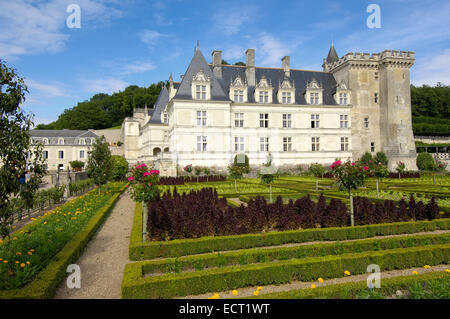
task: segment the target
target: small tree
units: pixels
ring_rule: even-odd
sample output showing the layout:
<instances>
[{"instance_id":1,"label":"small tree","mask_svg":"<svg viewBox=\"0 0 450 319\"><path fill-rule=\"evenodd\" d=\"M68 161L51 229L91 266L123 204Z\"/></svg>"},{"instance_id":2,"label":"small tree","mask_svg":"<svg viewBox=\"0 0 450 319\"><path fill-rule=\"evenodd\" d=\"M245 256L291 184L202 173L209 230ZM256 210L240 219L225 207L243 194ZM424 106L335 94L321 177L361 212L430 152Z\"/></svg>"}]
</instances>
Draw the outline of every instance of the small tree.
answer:
<instances>
[{"instance_id":1,"label":"small tree","mask_svg":"<svg viewBox=\"0 0 450 319\"><path fill-rule=\"evenodd\" d=\"M426 152L422 152L418 154L416 161L417 166L419 169L420 170L429 171L433 171L436 169L436 165L434 160L431 154Z\"/></svg>"},{"instance_id":2,"label":"small tree","mask_svg":"<svg viewBox=\"0 0 450 319\"><path fill-rule=\"evenodd\" d=\"M400 161L397 165L396 170L398 172L399 176L399 178L401 178L401 174L405 172L406 168L406 167L405 163Z\"/></svg>"},{"instance_id":3,"label":"small tree","mask_svg":"<svg viewBox=\"0 0 450 319\"><path fill-rule=\"evenodd\" d=\"M388 164L388 160L386 154L383 152L377 152L374 158L373 157L373 161L377 164L377 163L381 163L382 165L387 166Z\"/></svg>"},{"instance_id":4,"label":"small tree","mask_svg":"<svg viewBox=\"0 0 450 319\"><path fill-rule=\"evenodd\" d=\"M183 169L187 174L191 174L193 170L193 168L192 164L188 164L190 165L186 165Z\"/></svg>"},{"instance_id":5,"label":"small tree","mask_svg":"<svg viewBox=\"0 0 450 319\"><path fill-rule=\"evenodd\" d=\"M228 168L230 178L234 179L235 189L236 194L238 192L237 187L237 179L241 179L243 176L245 169L244 167L235 165L229 165Z\"/></svg>"},{"instance_id":6,"label":"small tree","mask_svg":"<svg viewBox=\"0 0 450 319\"><path fill-rule=\"evenodd\" d=\"M207 183L208 181L208 177L210 176L211 172L209 168L208 167L204 167L203 170L203 172L207 178Z\"/></svg>"},{"instance_id":7,"label":"small tree","mask_svg":"<svg viewBox=\"0 0 450 319\"><path fill-rule=\"evenodd\" d=\"M319 177L322 177L326 170L324 166L318 163L315 163L310 165L308 171L316 177L316 192L318 189L318 181Z\"/></svg>"},{"instance_id":8,"label":"small tree","mask_svg":"<svg viewBox=\"0 0 450 319\"><path fill-rule=\"evenodd\" d=\"M119 155L113 155L112 157L111 155L112 167L111 176L112 180L117 181L123 181L126 177L128 170L129 166L128 163L124 157Z\"/></svg>"},{"instance_id":9,"label":"small tree","mask_svg":"<svg viewBox=\"0 0 450 319\"><path fill-rule=\"evenodd\" d=\"M349 161L343 163L339 160L335 162L329 167L331 168L337 185L341 190L345 190L349 194L350 208L350 214L351 226L354 226L354 215L353 200L352 191L357 189L364 184L367 174L369 167L364 165L360 162L352 163Z\"/></svg>"},{"instance_id":10,"label":"small tree","mask_svg":"<svg viewBox=\"0 0 450 319\"><path fill-rule=\"evenodd\" d=\"M372 168L375 178L376 176L376 183L377 197L379 197L379 180L385 177L389 174L388 170L386 166L380 162L378 164L377 163L373 169Z\"/></svg>"},{"instance_id":11,"label":"small tree","mask_svg":"<svg viewBox=\"0 0 450 319\"><path fill-rule=\"evenodd\" d=\"M267 157L267 161L266 163L262 165L259 175L261 179L261 183L264 184L268 184L269 186L270 202L272 203L273 199L272 198L272 186L273 182L278 176L276 169L272 165L272 157L270 153L269 153Z\"/></svg>"},{"instance_id":12,"label":"small tree","mask_svg":"<svg viewBox=\"0 0 450 319\"><path fill-rule=\"evenodd\" d=\"M127 185L129 194L133 199L134 201L148 203L158 199L160 193L158 185L159 185L159 170L151 170L143 163L138 163L132 168L131 175L128 179L129 184Z\"/></svg>"},{"instance_id":13,"label":"small tree","mask_svg":"<svg viewBox=\"0 0 450 319\"><path fill-rule=\"evenodd\" d=\"M362 157L361 156L360 162L366 165L370 163L369 162L373 160L372 154L369 152L365 152Z\"/></svg>"},{"instance_id":14,"label":"small tree","mask_svg":"<svg viewBox=\"0 0 450 319\"><path fill-rule=\"evenodd\" d=\"M242 167L243 169L243 173L245 174L249 173L250 169L249 166L249 159L247 155L241 154L237 154L234 158L234 165L237 166Z\"/></svg>"},{"instance_id":15,"label":"small tree","mask_svg":"<svg viewBox=\"0 0 450 319\"><path fill-rule=\"evenodd\" d=\"M199 177L201 174L203 170L202 167L199 166L195 166L194 169L194 173L197 177L197 184L199 181Z\"/></svg>"},{"instance_id":16,"label":"small tree","mask_svg":"<svg viewBox=\"0 0 450 319\"><path fill-rule=\"evenodd\" d=\"M93 179L95 184L99 186L99 193L100 193L102 185L107 183L111 176L111 171L112 165L111 154L107 143L103 135L101 138L95 140L91 150L89 152L89 156L87 168L87 172L89 176Z\"/></svg>"}]
</instances>

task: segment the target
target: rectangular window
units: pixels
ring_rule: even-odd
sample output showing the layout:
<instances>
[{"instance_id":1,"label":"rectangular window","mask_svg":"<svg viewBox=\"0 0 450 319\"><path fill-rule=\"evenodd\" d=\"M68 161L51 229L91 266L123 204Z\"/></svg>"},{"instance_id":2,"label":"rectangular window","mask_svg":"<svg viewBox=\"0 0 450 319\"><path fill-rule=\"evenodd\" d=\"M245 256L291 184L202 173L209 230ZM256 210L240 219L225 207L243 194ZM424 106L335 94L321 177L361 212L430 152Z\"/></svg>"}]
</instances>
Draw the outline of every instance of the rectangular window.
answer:
<instances>
[{"instance_id":1,"label":"rectangular window","mask_svg":"<svg viewBox=\"0 0 450 319\"><path fill-rule=\"evenodd\" d=\"M377 80L379 79L379 74L380 73L376 72L374 74L374 79Z\"/></svg>"},{"instance_id":2,"label":"rectangular window","mask_svg":"<svg viewBox=\"0 0 450 319\"><path fill-rule=\"evenodd\" d=\"M267 91L260 91L259 94L259 102L262 103L268 103L269 92Z\"/></svg>"},{"instance_id":3,"label":"rectangular window","mask_svg":"<svg viewBox=\"0 0 450 319\"><path fill-rule=\"evenodd\" d=\"M341 151L348 151L348 137L341 137Z\"/></svg>"},{"instance_id":4,"label":"rectangular window","mask_svg":"<svg viewBox=\"0 0 450 319\"><path fill-rule=\"evenodd\" d=\"M364 128L369 128L369 118L367 117L365 118L364 119Z\"/></svg>"},{"instance_id":5,"label":"rectangular window","mask_svg":"<svg viewBox=\"0 0 450 319\"><path fill-rule=\"evenodd\" d=\"M168 114L166 113L164 113L164 123L167 124L168 124Z\"/></svg>"},{"instance_id":6,"label":"rectangular window","mask_svg":"<svg viewBox=\"0 0 450 319\"><path fill-rule=\"evenodd\" d=\"M320 145L319 138L320 137L312 137L312 146L311 150L314 152L318 152L319 150Z\"/></svg>"},{"instance_id":7,"label":"rectangular window","mask_svg":"<svg viewBox=\"0 0 450 319\"><path fill-rule=\"evenodd\" d=\"M291 114L282 114L283 129L284 128L291 128L292 121L291 120L291 116L292 118Z\"/></svg>"},{"instance_id":8,"label":"rectangular window","mask_svg":"<svg viewBox=\"0 0 450 319\"><path fill-rule=\"evenodd\" d=\"M84 159L85 157L85 151L84 150L80 150L80 157L79 155L80 159Z\"/></svg>"},{"instance_id":9,"label":"rectangular window","mask_svg":"<svg viewBox=\"0 0 450 319\"><path fill-rule=\"evenodd\" d=\"M206 100L206 85L196 85L196 99L199 99Z\"/></svg>"},{"instance_id":10,"label":"rectangular window","mask_svg":"<svg viewBox=\"0 0 450 319\"><path fill-rule=\"evenodd\" d=\"M311 117L311 128L319 128L319 114L312 114Z\"/></svg>"},{"instance_id":11,"label":"rectangular window","mask_svg":"<svg viewBox=\"0 0 450 319\"><path fill-rule=\"evenodd\" d=\"M269 126L269 114L265 113L260 113L260 127L264 128L268 128Z\"/></svg>"},{"instance_id":12,"label":"rectangular window","mask_svg":"<svg viewBox=\"0 0 450 319\"><path fill-rule=\"evenodd\" d=\"M206 126L207 120L207 112L205 111L197 111L197 126Z\"/></svg>"},{"instance_id":13,"label":"rectangular window","mask_svg":"<svg viewBox=\"0 0 450 319\"><path fill-rule=\"evenodd\" d=\"M310 93L310 104L319 104L319 93L315 93L314 92Z\"/></svg>"},{"instance_id":14,"label":"rectangular window","mask_svg":"<svg viewBox=\"0 0 450 319\"><path fill-rule=\"evenodd\" d=\"M283 137L283 150L284 152L291 151L292 151L292 138L290 137Z\"/></svg>"},{"instance_id":15,"label":"rectangular window","mask_svg":"<svg viewBox=\"0 0 450 319\"><path fill-rule=\"evenodd\" d=\"M378 96L379 98L378 94L379 93L374 93L374 103L378 103Z\"/></svg>"},{"instance_id":16,"label":"rectangular window","mask_svg":"<svg viewBox=\"0 0 450 319\"><path fill-rule=\"evenodd\" d=\"M291 102L291 92L282 92L282 104L290 104Z\"/></svg>"},{"instance_id":17,"label":"rectangular window","mask_svg":"<svg viewBox=\"0 0 450 319\"><path fill-rule=\"evenodd\" d=\"M243 152L244 150L244 137L235 136L234 139L235 148L235 152Z\"/></svg>"},{"instance_id":18,"label":"rectangular window","mask_svg":"<svg viewBox=\"0 0 450 319\"><path fill-rule=\"evenodd\" d=\"M375 152L375 143L373 142L371 142L371 152Z\"/></svg>"},{"instance_id":19,"label":"rectangular window","mask_svg":"<svg viewBox=\"0 0 450 319\"><path fill-rule=\"evenodd\" d=\"M207 137L205 136L197 136L197 151L207 151Z\"/></svg>"},{"instance_id":20,"label":"rectangular window","mask_svg":"<svg viewBox=\"0 0 450 319\"><path fill-rule=\"evenodd\" d=\"M234 102L243 102L244 100L244 91L242 90L234 90Z\"/></svg>"},{"instance_id":21,"label":"rectangular window","mask_svg":"<svg viewBox=\"0 0 450 319\"><path fill-rule=\"evenodd\" d=\"M339 104L342 105L347 105L347 93L339 93Z\"/></svg>"},{"instance_id":22,"label":"rectangular window","mask_svg":"<svg viewBox=\"0 0 450 319\"><path fill-rule=\"evenodd\" d=\"M48 159L48 151L44 151L43 153L43 157L46 159Z\"/></svg>"},{"instance_id":23,"label":"rectangular window","mask_svg":"<svg viewBox=\"0 0 450 319\"><path fill-rule=\"evenodd\" d=\"M58 159L64 159L64 151L58 151Z\"/></svg>"},{"instance_id":24,"label":"rectangular window","mask_svg":"<svg viewBox=\"0 0 450 319\"><path fill-rule=\"evenodd\" d=\"M234 127L243 127L244 121L244 113L234 113Z\"/></svg>"},{"instance_id":25,"label":"rectangular window","mask_svg":"<svg viewBox=\"0 0 450 319\"><path fill-rule=\"evenodd\" d=\"M348 115L340 115L340 128L348 128Z\"/></svg>"},{"instance_id":26,"label":"rectangular window","mask_svg":"<svg viewBox=\"0 0 450 319\"><path fill-rule=\"evenodd\" d=\"M260 140L260 151L263 152L268 152L269 150L269 138L267 137L261 137Z\"/></svg>"}]
</instances>

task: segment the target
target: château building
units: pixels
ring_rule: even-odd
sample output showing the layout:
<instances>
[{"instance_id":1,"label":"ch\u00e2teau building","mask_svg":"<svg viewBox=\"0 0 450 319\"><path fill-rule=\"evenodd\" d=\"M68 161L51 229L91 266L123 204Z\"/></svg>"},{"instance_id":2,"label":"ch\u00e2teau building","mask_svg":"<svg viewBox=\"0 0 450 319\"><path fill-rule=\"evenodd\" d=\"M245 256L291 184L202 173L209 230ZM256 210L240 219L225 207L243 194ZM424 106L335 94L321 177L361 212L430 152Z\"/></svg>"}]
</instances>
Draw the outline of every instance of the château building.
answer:
<instances>
[{"instance_id":1,"label":"ch\u00e2teau building","mask_svg":"<svg viewBox=\"0 0 450 319\"><path fill-rule=\"evenodd\" d=\"M323 63L323 71L312 71L291 69L289 55L282 58L280 68L255 67L255 49L246 50L246 66L223 65L221 51L212 51L212 63L208 64L199 48L195 49L194 55L180 82L175 82L170 74L168 87L162 89L153 109L135 109L133 117L126 118L122 126L126 158L131 164L137 161L154 162L165 175L177 175L186 164L212 167L224 171L238 153L248 155L250 165L259 165L265 162L269 152L273 159L273 164L278 167L314 163L331 164L337 157L343 160L360 158L364 152L385 152L389 159L389 169L393 170L401 160L410 171L416 169L416 154L412 128L410 90L410 68L414 62L414 52L384 50L380 53L349 53L339 59L333 44Z\"/></svg>"}]
</instances>

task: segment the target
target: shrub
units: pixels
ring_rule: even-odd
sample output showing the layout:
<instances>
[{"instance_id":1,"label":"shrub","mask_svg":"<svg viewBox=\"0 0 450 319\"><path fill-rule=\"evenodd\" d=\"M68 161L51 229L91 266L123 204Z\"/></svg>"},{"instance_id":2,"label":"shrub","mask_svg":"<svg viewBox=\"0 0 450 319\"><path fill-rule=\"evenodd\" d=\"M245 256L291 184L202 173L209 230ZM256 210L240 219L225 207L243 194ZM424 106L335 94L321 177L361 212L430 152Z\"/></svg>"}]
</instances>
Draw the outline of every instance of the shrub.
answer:
<instances>
[{"instance_id":1,"label":"shrub","mask_svg":"<svg viewBox=\"0 0 450 319\"><path fill-rule=\"evenodd\" d=\"M158 186L159 184L159 170L152 170L148 171L148 167L143 163L138 162L132 169L131 175L128 179L129 184L128 191L131 197L137 202L144 202L146 203L154 200L158 200L160 195Z\"/></svg>"},{"instance_id":2,"label":"shrub","mask_svg":"<svg viewBox=\"0 0 450 319\"><path fill-rule=\"evenodd\" d=\"M388 160L386 154L383 152L377 152L374 158L373 159L375 163L380 163L385 166L389 165L388 164Z\"/></svg>"},{"instance_id":3,"label":"shrub","mask_svg":"<svg viewBox=\"0 0 450 319\"><path fill-rule=\"evenodd\" d=\"M85 163L82 161L74 160L76 161L73 161L69 162L72 169L76 170L80 170L84 167Z\"/></svg>"},{"instance_id":4,"label":"shrub","mask_svg":"<svg viewBox=\"0 0 450 319\"><path fill-rule=\"evenodd\" d=\"M372 162L373 160L373 158L371 153L369 152L365 152L362 156L360 160L361 163L365 164L369 164L371 160Z\"/></svg>"},{"instance_id":5,"label":"shrub","mask_svg":"<svg viewBox=\"0 0 450 319\"><path fill-rule=\"evenodd\" d=\"M125 158L122 156L117 155L113 155L112 157L111 155L112 166L111 175L111 179L115 181L121 181L125 180L129 165Z\"/></svg>"},{"instance_id":6,"label":"shrub","mask_svg":"<svg viewBox=\"0 0 450 319\"><path fill-rule=\"evenodd\" d=\"M419 153L416 160L417 167L421 170L427 170L431 171L436 170L436 165L434 160L431 154L426 152L421 152L423 153Z\"/></svg>"}]
</instances>

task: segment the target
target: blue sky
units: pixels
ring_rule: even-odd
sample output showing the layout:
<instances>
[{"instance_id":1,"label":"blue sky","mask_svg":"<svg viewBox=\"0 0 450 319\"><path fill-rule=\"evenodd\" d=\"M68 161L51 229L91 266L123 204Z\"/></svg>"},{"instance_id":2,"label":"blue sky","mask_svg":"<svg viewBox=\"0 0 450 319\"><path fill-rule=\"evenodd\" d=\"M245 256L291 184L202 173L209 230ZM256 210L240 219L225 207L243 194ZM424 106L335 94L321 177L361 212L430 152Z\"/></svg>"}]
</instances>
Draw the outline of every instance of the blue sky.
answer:
<instances>
[{"instance_id":1,"label":"blue sky","mask_svg":"<svg viewBox=\"0 0 450 319\"><path fill-rule=\"evenodd\" d=\"M206 58L210 62L212 49L222 50L224 59L231 63L245 60L245 49L256 48L256 65L261 66L280 67L282 56L291 55L291 68L320 70L323 59L327 54L332 40L340 57L349 52L378 52L388 49L416 51L416 62L412 69L412 82L417 85L442 83L450 85L450 2L418 0L360 1L355 0L339 1L324 0L308 1L273 1L265 0L251 1L175 0L155 1L133 0L0 0L0 58L17 69L20 75L26 78L30 93L24 106L35 114L37 123L47 123L56 119L63 110L75 106L77 102L87 100L97 92L112 93L132 84L144 86L167 79L171 71L176 81L184 73L190 61L197 39ZM381 11L381 28L369 29L366 24L367 16L366 8L370 3L379 4ZM78 4L81 9L81 29L69 29L66 24L67 14L66 9L69 4Z\"/></svg>"}]
</instances>

